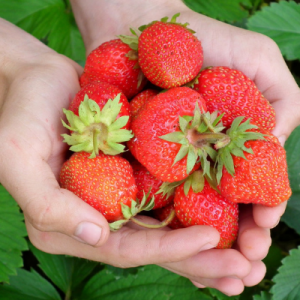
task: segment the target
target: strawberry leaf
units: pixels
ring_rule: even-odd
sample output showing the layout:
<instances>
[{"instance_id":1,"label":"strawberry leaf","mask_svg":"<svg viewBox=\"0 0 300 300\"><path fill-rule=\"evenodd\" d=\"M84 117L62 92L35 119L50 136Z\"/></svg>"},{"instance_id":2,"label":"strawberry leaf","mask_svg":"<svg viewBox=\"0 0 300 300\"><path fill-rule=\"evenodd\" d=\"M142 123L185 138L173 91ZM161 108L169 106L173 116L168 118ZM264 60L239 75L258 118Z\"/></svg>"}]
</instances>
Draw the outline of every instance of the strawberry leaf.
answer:
<instances>
[{"instance_id":1,"label":"strawberry leaf","mask_svg":"<svg viewBox=\"0 0 300 300\"><path fill-rule=\"evenodd\" d=\"M247 25L248 29L267 35L275 41L279 47L283 55L289 60L300 59L300 50L299 52L300 44L300 4L293 1L280 1L277 3L272 2L269 6L264 6L262 10L255 13L248 21Z\"/></svg>"},{"instance_id":2,"label":"strawberry leaf","mask_svg":"<svg viewBox=\"0 0 300 300\"><path fill-rule=\"evenodd\" d=\"M70 7L67 3L67 1L57 0L45 0L41 1L31 0L22 1L18 0L0 0L0 16L28 32L45 43L54 50L71 58L76 61L81 63L85 61L85 47L80 33L76 25L75 20Z\"/></svg>"},{"instance_id":3,"label":"strawberry leaf","mask_svg":"<svg viewBox=\"0 0 300 300\"><path fill-rule=\"evenodd\" d=\"M300 276L300 246L296 249L291 250L288 256L282 260L282 266L278 270L278 274L273 278L273 282L275 283L271 289L271 293L273 294L272 300L296 299L300 294L300 284L299 280Z\"/></svg>"},{"instance_id":4,"label":"strawberry leaf","mask_svg":"<svg viewBox=\"0 0 300 300\"><path fill-rule=\"evenodd\" d=\"M11 277L9 278L10 275L16 275L17 273L16 269L23 266L22 251L27 250L28 248L25 238L27 235L26 229L23 221L24 219L23 214L21 213L18 205L1 184L0 185L0 282L11 282Z\"/></svg>"},{"instance_id":5,"label":"strawberry leaf","mask_svg":"<svg viewBox=\"0 0 300 300\"><path fill-rule=\"evenodd\" d=\"M179 300L183 299L188 300L198 299L205 300L213 300L213 298L195 287L189 280L157 266L151 265L138 268L137 274L129 274L125 277L115 276L111 269L106 268L95 275L90 280L85 286L78 298L78 300L94 299L109 300L113 299L118 300L130 299L133 300L148 299L163 300Z\"/></svg>"}]
</instances>

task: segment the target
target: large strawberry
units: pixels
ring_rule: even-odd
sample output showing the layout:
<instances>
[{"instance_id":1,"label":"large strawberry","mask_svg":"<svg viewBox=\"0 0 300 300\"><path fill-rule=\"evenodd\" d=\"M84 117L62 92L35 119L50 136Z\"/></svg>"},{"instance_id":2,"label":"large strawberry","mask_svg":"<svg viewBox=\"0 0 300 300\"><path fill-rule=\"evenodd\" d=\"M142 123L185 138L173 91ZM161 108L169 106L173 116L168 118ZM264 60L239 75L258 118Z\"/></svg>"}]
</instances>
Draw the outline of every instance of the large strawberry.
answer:
<instances>
[{"instance_id":1,"label":"large strawberry","mask_svg":"<svg viewBox=\"0 0 300 300\"><path fill-rule=\"evenodd\" d=\"M206 173L209 168L208 156L214 157L215 153L214 149L211 147L211 143L223 138L223 135L219 133L223 128L213 116L209 119L210 115L205 114L206 109L205 102L199 93L187 87L175 87L159 94L146 103L140 110L133 121L131 128L135 137L128 142L128 147L135 156L149 171L153 175L162 181L171 182L178 181L184 179L194 170L198 168L201 163Z\"/></svg>"},{"instance_id":2,"label":"large strawberry","mask_svg":"<svg viewBox=\"0 0 300 300\"><path fill-rule=\"evenodd\" d=\"M125 95L129 99L141 91L145 84L146 80L138 64L137 52L133 50L119 39L115 39L102 44L92 51L88 56L84 67L84 71L80 79L81 86L83 86L94 81L100 81L112 84L118 87Z\"/></svg>"},{"instance_id":3,"label":"large strawberry","mask_svg":"<svg viewBox=\"0 0 300 300\"><path fill-rule=\"evenodd\" d=\"M132 38L124 36L119 37L125 42L129 44L134 49L138 49L138 58L139 64L146 78L155 85L165 89L180 86L188 82L196 77L202 66L203 62L203 50L200 42L194 34L195 32L187 28L187 23L183 24L177 23L176 20L179 14L175 14L169 22L167 17L138 28L142 32L138 38L136 33L136 40L134 43L134 35Z\"/></svg>"},{"instance_id":4,"label":"large strawberry","mask_svg":"<svg viewBox=\"0 0 300 300\"><path fill-rule=\"evenodd\" d=\"M232 143L219 150L217 162L222 165L219 168L219 173L222 172L219 176L220 183L219 187L222 195L232 202L241 203L252 203L270 206L275 206L289 199L291 195L291 190L289 182L287 169L286 154L284 149L279 142L278 139L269 132L263 131L265 139L253 140L246 141L242 151L236 151Z\"/></svg>"},{"instance_id":5,"label":"large strawberry","mask_svg":"<svg viewBox=\"0 0 300 300\"><path fill-rule=\"evenodd\" d=\"M100 153L94 158L90 159L88 153L84 152L79 152L72 155L63 165L60 174L60 183L62 188L68 189L97 210L100 211L109 222L117 222L110 224L111 229L117 229L123 224L143 209L147 210L152 208L153 202L145 206L145 198L139 203L136 202L137 186L136 186L132 168L128 161L120 156L113 156Z\"/></svg>"},{"instance_id":6,"label":"large strawberry","mask_svg":"<svg viewBox=\"0 0 300 300\"><path fill-rule=\"evenodd\" d=\"M208 111L213 112L217 110L225 114L222 119L224 127L229 127L235 118L239 116L245 116L247 119L251 117L251 123L256 125L262 129L272 131L275 126L275 111L268 101L258 89L254 82L240 71L226 67L219 67L211 67L201 71L199 76L194 85L194 89L200 93L203 97L205 99Z\"/></svg>"},{"instance_id":7,"label":"large strawberry","mask_svg":"<svg viewBox=\"0 0 300 300\"><path fill-rule=\"evenodd\" d=\"M142 200L145 194L148 195L149 199L153 197L154 199L154 205L153 209L160 208L169 204L173 200L174 196L172 192L167 194L159 193L161 187L163 183L162 181L156 178L142 165L139 162L135 161L131 163L133 170L133 174L138 190L137 195L137 199Z\"/></svg>"},{"instance_id":8,"label":"large strawberry","mask_svg":"<svg viewBox=\"0 0 300 300\"><path fill-rule=\"evenodd\" d=\"M184 183L177 187L175 191L174 204L176 215L180 222L186 227L197 225L207 225L216 228L220 234L220 241L216 248L230 248L236 239L238 232L238 204L232 202L228 200L211 187L207 181L205 181L202 191L196 192L191 188L185 192Z\"/></svg>"},{"instance_id":9,"label":"large strawberry","mask_svg":"<svg viewBox=\"0 0 300 300\"><path fill-rule=\"evenodd\" d=\"M128 101L124 94L116 87L110 84L102 82L93 82L83 87L76 95L70 105L69 110L64 110L68 120L69 125L63 122L64 126L71 130L71 135L63 134L65 142L72 146L70 149L75 152L84 151L91 153L91 157L96 156L100 150L106 154L115 155L123 152L125 147L122 143L128 141L132 136L131 132L128 130L130 125L130 109Z\"/></svg>"}]
</instances>

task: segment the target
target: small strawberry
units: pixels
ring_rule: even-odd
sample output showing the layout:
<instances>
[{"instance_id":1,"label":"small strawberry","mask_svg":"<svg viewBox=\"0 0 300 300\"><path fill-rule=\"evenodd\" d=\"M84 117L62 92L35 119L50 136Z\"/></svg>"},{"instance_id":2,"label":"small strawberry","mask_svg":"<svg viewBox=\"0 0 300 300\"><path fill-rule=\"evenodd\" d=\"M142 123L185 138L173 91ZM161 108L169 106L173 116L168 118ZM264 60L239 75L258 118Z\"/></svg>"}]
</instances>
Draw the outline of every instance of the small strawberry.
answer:
<instances>
[{"instance_id":1,"label":"small strawberry","mask_svg":"<svg viewBox=\"0 0 300 300\"><path fill-rule=\"evenodd\" d=\"M146 80L138 64L137 52L133 50L119 39L115 39L102 44L92 51L88 56L84 67L84 71L80 79L80 83L82 87L87 84L96 81L106 82L114 85L120 89L125 95L129 99L141 91L146 83Z\"/></svg>"},{"instance_id":2,"label":"small strawberry","mask_svg":"<svg viewBox=\"0 0 300 300\"><path fill-rule=\"evenodd\" d=\"M215 151L210 145L225 136L219 132L224 129L218 122L220 120L215 118L216 114L209 115L205 113L206 109L205 102L199 93L187 87L176 87L160 93L145 104L140 110L133 121L131 128L135 137L127 143L129 148L138 161L144 165L153 176L163 181L170 182L179 181L187 177L190 173L201 165L206 173L210 168L208 156L215 157Z\"/></svg>"},{"instance_id":3,"label":"small strawberry","mask_svg":"<svg viewBox=\"0 0 300 300\"><path fill-rule=\"evenodd\" d=\"M170 214L174 209L174 203L172 202L169 204L161 208L153 210L153 214L155 218L161 221L164 221ZM172 229L175 229L184 228L183 224L180 222L177 216L175 216L171 222L167 225Z\"/></svg>"},{"instance_id":4,"label":"small strawberry","mask_svg":"<svg viewBox=\"0 0 300 300\"><path fill-rule=\"evenodd\" d=\"M153 209L160 208L167 205L172 201L174 197L172 193L164 195L163 193L158 193L163 183L162 181L156 178L142 165L136 161L131 163L133 170L133 174L138 190L137 194L137 198L141 201L144 195L147 194L149 198L154 198L154 205Z\"/></svg>"},{"instance_id":5,"label":"small strawberry","mask_svg":"<svg viewBox=\"0 0 300 300\"><path fill-rule=\"evenodd\" d=\"M73 146L69 149L75 152L85 151L91 153L91 157L95 157L100 150L106 154L114 155L122 153L125 147L122 143L128 141L132 136L131 132L128 130L130 125L130 107L127 99L121 91L116 87L110 84L102 82L93 82L82 88L76 95L70 105L69 110L64 110L69 124L63 123L65 127L71 130L71 135L63 134L64 140L67 144Z\"/></svg>"},{"instance_id":6,"label":"small strawberry","mask_svg":"<svg viewBox=\"0 0 300 300\"><path fill-rule=\"evenodd\" d=\"M167 17L138 28L142 32L139 37L133 30L132 33L136 34L136 41L134 41L134 35L132 38L124 36L119 36L123 41L129 44L134 49L138 49L138 58L139 64L146 78L155 85L165 89L180 86L190 81L197 76L202 66L203 60L203 50L200 42L194 34L195 32L187 28L188 23L182 24L175 22L179 14L175 14L169 22Z\"/></svg>"},{"instance_id":7,"label":"small strawberry","mask_svg":"<svg viewBox=\"0 0 300 300\"><path fill-rule=\"evenodd\" d=\"M254 82L251 80L240 71L226 67L213 67L202 70L194 85L194 89L200 93L206 101L207 109L210 112L219 111L224 113L222 120L224 126L229 127L235 118L241 116L245 116L247 119L251 117L251 123L265 130L272 131L275 126L275 111L268 101L258 89Z\"/></svg>"},{"instance_id":8,"label":"small strawberry","mask_svg":"<svg viewBox=\"0 0 300 300\"><path fill-rule=\"evenodd\" d=\"M291 195L291 190L289 182L287 169L286 154L284 149L279 142L277 138L267 131L261 131L264 135L265 140L250 140L245 142L243 151L239 153L232 148L232 142L225 147L220 149L217 160L221 165L218 172L222 172L219 178L221 177L219 187L222 195L232 202L241 203L252 203L270 206L275 206L289 199Z\"/></svg>"},{"instance_id":9,"label":"small strawberry","mask_svg":"<svg viewBox=\"0 0 300 300\"><path fill-rule=\"evenodd\" d=\"M196 192L191 188L186 192L183 183L175 189L174 205L177 217L182 224L186 227L197 225L206 225L214 227L220 234L220 241L216 248L230 248L236 239L238 232L238 204L232 202L228 200L211 187L207 181L205 180L202 191Z\"/></svg>"},{"instance_id":10,"label":"small strawberry","mask_svg":"<svg viewBox=\"0 0 300 300\"><path fill-rule=\"evenodd\" d=\"M159 93L158 92L158 91L151 89L146 89L138 94L130 101L129 106L130 104L131 117L134 118L143 105L150 100Z\"/></svg>"}]
</instances>

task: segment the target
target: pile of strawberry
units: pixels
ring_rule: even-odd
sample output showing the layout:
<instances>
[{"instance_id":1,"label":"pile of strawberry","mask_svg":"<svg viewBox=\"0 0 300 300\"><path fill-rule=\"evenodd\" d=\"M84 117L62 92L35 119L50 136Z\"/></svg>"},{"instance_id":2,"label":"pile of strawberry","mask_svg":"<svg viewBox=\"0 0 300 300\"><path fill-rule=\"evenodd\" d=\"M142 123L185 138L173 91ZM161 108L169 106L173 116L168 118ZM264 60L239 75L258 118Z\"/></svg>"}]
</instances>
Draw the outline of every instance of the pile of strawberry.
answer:
<instances>
[{"instance_id":1,"label":"pile of strawberry","mask_svg":"<svg viewBox=\"0 0 300 300\"><path fill-rule=\"evenodd\" d=\"M177 23L178 13L170 21L166 18L141 27L137 30L131 30L132 36L120 36L116 39L103 43L88 56L80 81L81 89L71 103L68 110L64 110L67 120L62 124L71 131L63 137L73 154L63 165L60 176L61 187L70 190L103 214L110 224L112 230L116 230L130 220L144 226L136 215L145 209L162 222L148 227L156 228L167 225L174 229L196 225L211 225L220 232L221 238L217 248L230 248L237 238L238 230L239 203L253 203L270 206L275 206L288 199L291 194L288 178L285 150L271 133L275 126L275 111L253 82L240 71L224 66L218 66L202 69L203 53L201 43L187 24Z\"/></svg>"}]
</instances>

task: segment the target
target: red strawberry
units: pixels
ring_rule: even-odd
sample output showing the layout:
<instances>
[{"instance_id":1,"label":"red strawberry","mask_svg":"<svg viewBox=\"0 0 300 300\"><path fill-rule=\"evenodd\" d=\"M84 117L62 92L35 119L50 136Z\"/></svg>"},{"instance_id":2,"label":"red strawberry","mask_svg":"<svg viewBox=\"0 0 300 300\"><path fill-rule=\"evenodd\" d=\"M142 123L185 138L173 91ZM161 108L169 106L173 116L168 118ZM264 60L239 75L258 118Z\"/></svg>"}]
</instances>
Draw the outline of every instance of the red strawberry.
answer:
<instances>
[{"instance_id":1,"label":"red strawberry","mask_svg":"<svg viewBox=\"0 0 300 300\"><path fill-rule=\"evenodd\" d=\"M83 73L80 79L81 86L83 86L90 82L97 81L107 82L116 86L125 94L128 99L132 98L135 95L144 87L146 80L141 71L138 65L137 53L119 39L115 39L102 44L90 53L87 58Z\"/></svg>"},{"instance_id":2,"label":"red strawberry","mask_svg":"<svg viewBox=\"0 0 300 300\"><path fill-rule=\"evenodd\" d=\"M265 134L265 140L253 140L245 142L245 148L253 151L244 151L242 156L232 155L234 169L233 173L224 166L220 183L220 190L222 195L232 202L241 203L251 203L260 204L268 206L275 206L289 199L291 195L291 189L289 183L285 151L275 136L268 132L263 132Z\"/></svg>"},{"instance_id":3,"label":"red strawberry","mask_svg":"<svg viewBox=\"0 0 300 300\"><path fill-rule=\"evenodd\" d=\"M174 204L176 215L181 223L186 227L197 225L207 225L216 228L220 234L220 241L216 248L230 248L236 239L238 231L238 205L228 200L222 196L205 181L204 187L201 192L195 193L191 187L186 195L184 191L184 184L182 184L176 188L175 193Z\"/></svg>"},{"instance_id":4,"label":"red strawberry","mask_svg":"<svg viewBox=\"0 0 300 300\"><path fill-rule=\"evenodd\" d=\"M72 155L70 159L63 164L60 175L60 183L62 188L68 189L97 210L101 212L110 223L124 218L121 205L131 206L132 201L136 199L137 189L133 175L132 167L125 159L119 156L109 156L101 153L93 159L89 159L89 154L84 152L80 152Z\"/></svg>"},{"instance_id":5,"label":"red strawberry","mask_svg":"<svg viewBox=\"0 0 300 300\"><path fill-rule=\"evenodd\" d=\"M158 91L151 89L147 89L141 92L132 99L129 104L130 104L131 117L134 118L143 105L150 100L159 93L158 92Z\"/></svg>"},{"instance_id":6,"label":"red strawberry","mask_svg":"<svg viewBox=\"0 0 300 300\"><path fill-rule=\"evenodd\" d=\"M121 91L116 87L110 84L102 82L93 82L82 88L76 95L70 105L69 110L64 110L68 120L69 125L63 122L64 126L71 131L71 135L63 134L64 141L71 146L70 150L77 152L83 151L91 153L91 157L95 157L100 150L106 154L114 155L122 153L126 147L120 143L128 141L132 136L131 132L128 130L130 125L130 107L127 99Z\"/></svg>"},{"instance_id":7,"label":"red strawberry","mask_svg":"<svg viewBox=\"0 0 300 300\"><path fill-rule=\"evenodd\" d=\"M142 26L138 29L143 32L139 36L132 30L136 37L135 42L133 37L119 36L124 42L129 44L134 49L138 49L138 58L139 64L146 78L155 85L165 89L180 86L190 81L198 75L203 63L203 51L201 43L194 34L195 32L187 28L187 24L181 24L176 22L176 18L180 15L176 13L169 22L168 18L164 18L159 21L155 21L146 26Z\"/></svg>"},{"instance_id":8,"label":"red strawberry","mask_svg":"<svg viewBox=\"0 0 300 300\"><path fill-rule=\"evenodd\" d=\"M133 170L133 174L138 189L137 198L141 201L144 195L149 193L148 199L154 197L154 205L153 209L160 208L167 205L173 200L174 196L172 195L165 195L162 193L157 193L160 189L160 188L163 183L162 181L156 178L142 165L136 161L131 163Z\"/></svg>"},{"instance_id":9,"label":"red strawberry","mask_svg":"<svg viewBox=\"0 0 300 300\"><path fill-rule=\"evenodd\" d=\"M219 111L225 114L222 119L222 121L225 127L229 127L235 118L239 116L245 116L247 119L251 117L251 123L265 130L272 131L275 126L275 111L268 101L258 89L253 81L251 80L240 71L228 68L229 67L211 67L200 72L200 76L198 78L198 83L194 84L194 89L200 93L204 98L209 112Z\"/></svg>"},{"instance_id":10,"label":"red strawberry","mask_svg":"<svg viewBox=\"0 0 300 300\"><path fill-rule=\"evenodd\" d=\"M164 221L170 214L173 209L174 211L174 204L172 201L171 203L164 207L157 209L156 208L153 212L155 218L161 221ZM183 224L180 222L177 216L175 216L172 221L168 224L168 227L175 229L184 228Z\"/></svg>"},{"instance_id":11,"label":"red strawberry","mask_svg":"<svg viewBox=\"0 0 300 300\"><path fill-rule=\"evenodd\" d=\"M128 146L133 154L149 171L154 176L160 180L170 182L179 181L187 177L191 172L199 167L201 163L206 172L209 168L208 155L212 157L215 153L211 146L211 136L223 136L220 134L211 133L210 130L214 130L216 133L223 129L213 121L214 129L212 125L208 119L209 116L205 115L205 120L202 119L201 111L205 113L206 109L205 103L200 94L187 87L176 87L159 94L153 98L142 107L133 121L131 128L135 137L128 142Z\"/></svg>"},{"instance_id":12,"label":"red strawberry","mask_svg":"<svg viewBox=\"0 0 300 300\"><path fill-rule=\"evenodd\" d=\"M130 106L128 101L126 97L120 89L113 85L105 82L93 82L86 85L78 91L74 98L70 104L69 109L71 111L78 116L79 114L78 110L80 105L83 101L86 95L93 100L99 105L100 109L102 109L109 99L114 99L120 93L120 98L119 103L122 104L120 111L116 118L123 116L130 116ZM129 130L130 124L130 118L124 127L124 128Z\"/></svg>"}]
</instances>

